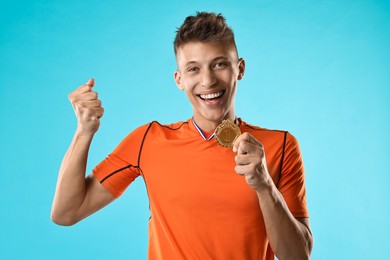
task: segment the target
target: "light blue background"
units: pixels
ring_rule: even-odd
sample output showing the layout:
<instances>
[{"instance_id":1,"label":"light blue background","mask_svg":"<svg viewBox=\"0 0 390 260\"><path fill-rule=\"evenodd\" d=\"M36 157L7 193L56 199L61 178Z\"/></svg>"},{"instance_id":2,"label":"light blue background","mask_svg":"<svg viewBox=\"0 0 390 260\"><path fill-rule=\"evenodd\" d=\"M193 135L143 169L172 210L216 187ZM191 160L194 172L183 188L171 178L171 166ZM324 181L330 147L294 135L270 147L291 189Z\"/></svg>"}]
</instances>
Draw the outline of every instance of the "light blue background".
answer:
<instances>
[{"instance_id":1,"label":"light blue background","mask_svg":"<svg viewBox=\"0 0 390 260\"><path fill-rule=\"evenodd\" d=\"M306 167L308 202L315 241L312 259L389 259L390 203L389 178L390 140L390 5L388 1L162 1L2 1L0 5L0 208L0 259L146 259L147 245L148 202L143 182L140 178L127 191L123 197L96 214L72 227L60 227L52 223L49 216L59 167L77 124L67 98L68 93L94 76L97 88L105 109L101 127L92 144L88 166L88 172L101 160L135 127L153 120L169 123L190 118L192 111L184 94L176 88L173 79L175 64L172 44L175 30L187 16L198 10L222 12L235 32L240 55L246 59L247 71L239 86L236 109L238 115L248 122L269 128L289 130L299 139Z\"/></svg>"}]
</instances>

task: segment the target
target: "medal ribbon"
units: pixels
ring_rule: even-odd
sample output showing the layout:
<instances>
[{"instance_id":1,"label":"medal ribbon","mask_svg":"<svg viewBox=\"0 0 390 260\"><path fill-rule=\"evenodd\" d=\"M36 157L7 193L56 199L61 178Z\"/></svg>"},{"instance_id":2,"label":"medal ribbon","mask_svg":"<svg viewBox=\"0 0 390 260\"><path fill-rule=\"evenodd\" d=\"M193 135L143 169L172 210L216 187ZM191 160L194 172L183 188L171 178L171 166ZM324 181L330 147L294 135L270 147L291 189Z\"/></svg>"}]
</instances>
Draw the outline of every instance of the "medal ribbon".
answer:
<instances>
[{"instance_id":1,"label":"medal ribbon","mask_svg":"<svg viewBox=\"0 0 390 260\"><path fill-rule=\"evenodd\" d=\"M192 120L192 121L194 125L202 137L203 139L208 141L212 139L214 136L215 134L215 130L212 135L211 135L207 138L203 131L201 129L196 123L193 117Z\"/></svg>"},{"instance_id":2,"label":"medal ribbon","mask_svg":"<svg viewBox=\"0 0 390 260\"><path fill-rule=\"evenodd\" d=\"M215 135L215 130L212 135L211 135L207 138L206 136L199 126L198 126L193 117L192 116L192 121L194 125L202 137L203 139L208 141L212 139ZM235 117L234 123L238 125L239 125L238 119L239 118Z\"/></svg>"}]
</instances>

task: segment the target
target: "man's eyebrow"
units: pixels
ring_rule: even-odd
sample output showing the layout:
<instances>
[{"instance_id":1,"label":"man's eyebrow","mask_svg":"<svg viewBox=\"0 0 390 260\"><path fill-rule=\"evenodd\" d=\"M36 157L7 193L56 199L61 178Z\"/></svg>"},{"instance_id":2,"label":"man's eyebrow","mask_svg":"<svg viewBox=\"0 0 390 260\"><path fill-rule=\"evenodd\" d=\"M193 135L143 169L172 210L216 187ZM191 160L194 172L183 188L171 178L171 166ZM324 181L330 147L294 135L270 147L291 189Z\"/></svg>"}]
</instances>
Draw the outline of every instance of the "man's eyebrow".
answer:
<instances>
[{"instance_id":1,"label":"man's eyebrow","mask_svg":"<svg viewBox=\"0 0 390 260\"><path fill-rule=\"evenodd\" d=\"M193 64L197 64L197 62L195 61L190 61L186 63L185 66L188 66Z\"/></svg>"},{"instance_id":2,"label":"man's eyebrow","mask_svg":"<svg viewBox=\"0 0 390 260\"><path fill-rule=\"evenodd\" d=\"M224 56L219 56L211 60L214 61L222 59L225 60L229 60L228 57Z\"/></svg>"},{"instance_id":3,"label":"man's eyebrow","mask_svg":"<svg viewBox=\"0 0 390 260\"><path fill-rule=\"evenodd\" d=\"M219 56L214 58L210 61L212 62L216 62L215 61L223 59L221 60L229 60L228 57L224 56ZM194 64L198 64L198 62L194 61L190 61L186 63L185 66L193 65Z\"/></svg>"}]
</instances>

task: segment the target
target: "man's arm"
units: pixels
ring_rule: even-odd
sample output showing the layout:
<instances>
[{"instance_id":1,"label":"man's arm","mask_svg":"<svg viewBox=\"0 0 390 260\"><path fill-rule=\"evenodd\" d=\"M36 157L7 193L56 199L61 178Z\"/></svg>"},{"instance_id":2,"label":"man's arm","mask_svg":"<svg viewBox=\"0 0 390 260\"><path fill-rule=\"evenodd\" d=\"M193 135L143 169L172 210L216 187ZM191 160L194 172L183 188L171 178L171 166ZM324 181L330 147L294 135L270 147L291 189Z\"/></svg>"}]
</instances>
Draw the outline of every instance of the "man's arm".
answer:
<instances>
[{"instance_id":1,"label":"man's arm","mask_svg":"<svg viewBox=\"0 0 390 260\"><path fill-rule=\"evenodd\" d=\"M253 136L248 133L244 133L234 142L233 151L237 152L235 169L238 174L245 176L248 185L256 191L263 216L268 238L272 249L279 260L293 259L309 259L312 247L313 241L308 218L295 218L288 209L283 197L273 182L268 172L263 146Z\"/></svg>"},{"instance_id":2,"label":"man's arm","mask_svg":"<svg viewBox=\"0 0 390 260\"><path fill-rule=\"evenodd\" d=\"M94 85L94 80L90 79L87 83L81 86L69 95L70 100L74 109L78 122L77 129L71 144L64 158L60 168L55 195L52 206L51 217L54 222L60 225L72 225L91 214L113 201L114 198L97 180L92 174L85 178L88 153L93 137L100 125L100 120L104 112L97 94L92 89Z\"/></svg>"},{"instance_id":3,"label":"man's arm","mask_svg":"<svg viewBox=\"0 0 390 260\"><path fill-rule=\"evenodd\" d=\"M296 218L292 215L279 191L271 180L270 186L265 188L262 190L257 192L261 209L265 223L268 237L272 248L275 254L280 260L291 259L309 259L312 247L313 241L308 218Z\"/></svg>"}]
</instances>

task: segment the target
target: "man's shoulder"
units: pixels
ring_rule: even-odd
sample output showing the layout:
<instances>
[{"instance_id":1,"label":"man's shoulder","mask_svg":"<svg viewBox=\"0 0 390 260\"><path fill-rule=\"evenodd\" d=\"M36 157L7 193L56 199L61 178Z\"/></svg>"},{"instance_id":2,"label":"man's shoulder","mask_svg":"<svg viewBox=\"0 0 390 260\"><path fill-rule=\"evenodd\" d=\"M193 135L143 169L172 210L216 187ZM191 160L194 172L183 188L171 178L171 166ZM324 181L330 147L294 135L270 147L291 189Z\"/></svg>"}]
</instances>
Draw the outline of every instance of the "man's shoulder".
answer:
<instances>
[{"instance_id":1,"label":"man's shoulder","mask_svg":"<svg viewBox=\"0 0 390 260\"><path fill-rule=\"evenodd\" d=\"M265 134L274 135L272 134L279 135L280 133L284 134L289 132L285 130L275 129L266 128L261 126L251 124L241 120L241 124L240 126L243 131L253 133L261 134Z\"/></svg>"},{"instance_id":2,"label":"man's shoulder","mask_svg":"<svg viewBox=\"0 0 390 260\"><path fill-rule=\"evenodd\" d=\"M166 139L178 138L179 136L188 135L190 131L189 120L184 121L177 121L179 122L165 124L158 121L152 121L140 126L133 131L133 133L137 133L145 138L152 138L157 139L161 138Z\"/></svg>"},{"instance_id":3,"label":"man's shoulder","mask_svg":"<svg viewBox=\"0 0 390 260\"><path fill-rule=\"evenodd\" d=\"M248 132L252 134L254 136L262 141L266 140L269 141L281 141L285 144L294 146L298 146L298 141L292 133L286 130L276 129L265 128L260 126L253 125L246 122L242 121L240 127L242 132Z\"/></svg>"},{"instance_id":4,"label":"man's shoulder","mask_svg":"<svg viewBox=\"0 0 390 260\"><path fill-rule=\"evenodd\" d=\"M159 122L160 121L154 121L150 122L150 124L154 124L154 127L161 128L161 129L174 130L178 130L182 128L188 124L189 122L189 120L185 120L187 121L180 121L173 123L164 124Z\"/></svg>"},{"instance_id":5,"label":"man's shoulder","mask_svg":"<svg viewBox=\"0 0 390 260\"><path fill-rule=\"evenodd\" d=\"M145 125L140 127L146 128L150 128L151 131L169 131L184 130L187 125L188 127L189 120L185 120L187 121L180 121L172 123L162 123L158 121L152 121Z\"/></svg>"},{"instance_id":6,"label":"man's shoulder","mask_svg":"<svg viewBox=\"0 0 390 260\"><path fill-rule=\"evenodd\" d=\"M177 130L188 124L188 120L184 121L180 121L172 123L162 123L156 120L152 121L150 121L147 123L140 125L133 130L136 131L147 131L150 129L154 129L165 130L163 129L170 130Z\"/></svg>"}]
</instances>

